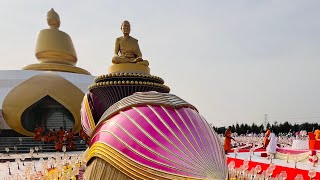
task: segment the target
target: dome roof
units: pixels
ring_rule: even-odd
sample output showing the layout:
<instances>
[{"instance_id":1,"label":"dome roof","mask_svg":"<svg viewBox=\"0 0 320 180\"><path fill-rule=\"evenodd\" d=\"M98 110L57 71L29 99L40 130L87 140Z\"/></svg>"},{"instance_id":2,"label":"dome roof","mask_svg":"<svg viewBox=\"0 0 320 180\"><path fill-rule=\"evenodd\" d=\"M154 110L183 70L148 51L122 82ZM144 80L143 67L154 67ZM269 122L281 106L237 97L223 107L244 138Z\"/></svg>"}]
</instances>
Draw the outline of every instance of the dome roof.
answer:
<instances>
[{"instance_id":1,"label":"dome roof","mask_svg":"<svg viewBox=\"0 0 320 180\"><path fill-rule=\"evenodd\" d=\"M9 92L5 98L2 106L4 119L9 126L14 130L22 134L29 136L33 136L33 132L28 131L24 129L21 123L21 117L24 111L29 107L44 97L49 96L62 105L68 109L72 114L75 120L74 129L79 131L80 125L80 117L79 112L81 104L82 99L84 94L79 88L67 80L57 74L48 72L49 73L42 73L34 76L30 78L18 85ZM72 96L69 94L72 93Z\"/></svg>"},{"instance_id":2,"label":"dome roof","mask_svg":"<svg viewBox=\"0 0 320 180\"><path fill-rule=\"evenodd\" d=\"M119 101L109 108L101 118L99 123L94 128L91 135L91 141L87 159L90 167L90 162L97 158L103 159L108 164L112 165L124 174L134 179L179 179L183 178L198 179L225 179L227 172L226 159L221 145L218 136L194 107L178 97L172 94L152 92L141 92L134 94ZM83 127L87 127L86 117L82 117L82 123ZM90 109L82 109L83 112Z\"/></svg>"}]
</instances>

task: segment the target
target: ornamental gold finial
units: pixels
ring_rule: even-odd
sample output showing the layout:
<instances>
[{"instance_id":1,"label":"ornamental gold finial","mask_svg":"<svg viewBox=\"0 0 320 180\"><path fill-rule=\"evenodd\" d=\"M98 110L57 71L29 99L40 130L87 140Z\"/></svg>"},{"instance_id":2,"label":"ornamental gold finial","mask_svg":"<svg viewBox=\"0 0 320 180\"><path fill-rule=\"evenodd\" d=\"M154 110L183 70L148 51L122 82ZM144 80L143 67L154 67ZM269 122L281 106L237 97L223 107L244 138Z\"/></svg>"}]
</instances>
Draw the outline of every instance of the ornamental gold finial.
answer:
<instances>
[{"instance_id":1,"label":"ornamental gold finial","mask_svg":"<svg viewBox=\"0 0 320 180\"><path fill-rule=\"evenodd\" d=\"M47 16L47 22L51 30L52 29L59 29L60 25L60 19L59 15L55 12L53 8L52 7L50 11L48 11Z\"/></svg>"}]
</instances>

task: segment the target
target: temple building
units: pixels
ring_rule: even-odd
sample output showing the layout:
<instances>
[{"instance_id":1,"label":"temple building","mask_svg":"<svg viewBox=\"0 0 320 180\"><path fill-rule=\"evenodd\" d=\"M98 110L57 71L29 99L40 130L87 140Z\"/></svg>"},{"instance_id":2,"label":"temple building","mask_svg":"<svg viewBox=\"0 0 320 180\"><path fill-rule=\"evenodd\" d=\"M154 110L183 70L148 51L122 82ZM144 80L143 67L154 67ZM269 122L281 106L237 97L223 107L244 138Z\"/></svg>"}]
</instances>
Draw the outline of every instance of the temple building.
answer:
<instances>
[{"instance_id":1,"label":"temple building","mask_svg":"<svg viewBox=\"0 0 320 180\"><path fill-rule=\"evenodd\" d=\"M84 155L86 166L84 179L96 180L111 179L226 179L227 171L226 157L219 138L195 106L185 101L176 95L170 93L170 88L166 86L163 79L150 73L149 61L143 58L139 47L138 40L129 35L131 28L129 21L123 21L121 25L123 36L116 38L113 57L109 57L112 64L108 69L108 73L94 77L87 71L76 66L77 60L77 55L70 36L59 29L60 25L59 15L52 8L47 15L48 29L43 29L38 33L35 55L39 62L22 68L24 70L0 71L0 128L7 136L18 135L33 136L36 128L41 127L46 130L57 129L61 127L65 129L72 129L76 132L82 128L90 138L89 146Z\"/></svg>"},{"instance_id":2,"label":"temple building","mask_svg":"<svg viewBox=\"0 0 320 180\"><path fill-rule=\"evenodd\" d=\"M81 129L80 107L84 95L94 78L89 72L76 66L78 59L73 43L69 35L59 29L60 25L60 19L58 14L52 9L47 13L47 22L50 28L41 30L38 34L35 51L35 55L39 62L22 68L22 70L0 70L0 126L1 136L11 136L18 135L33 136L34 128L41 127L46 130L55 129L57 130L62 127L67 130L72 129L77 132Z\"/></svg>"}]
</instances>

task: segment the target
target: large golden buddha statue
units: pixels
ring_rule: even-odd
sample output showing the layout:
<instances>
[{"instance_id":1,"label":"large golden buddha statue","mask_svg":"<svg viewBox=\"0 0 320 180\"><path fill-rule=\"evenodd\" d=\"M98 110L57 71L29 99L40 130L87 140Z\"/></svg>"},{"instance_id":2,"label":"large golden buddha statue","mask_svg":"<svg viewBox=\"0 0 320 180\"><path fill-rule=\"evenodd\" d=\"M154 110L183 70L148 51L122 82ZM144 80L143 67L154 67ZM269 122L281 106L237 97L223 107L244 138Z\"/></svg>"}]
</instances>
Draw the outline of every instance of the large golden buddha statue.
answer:
<instances>
[{"instance_id":1,"label":"large golden buddha statue","mask_svg":"<svg viewBox=\"0 0 320 180\"><path fill-rule=\"evenodd\" d=\"M90 74L89 72L83 69L75 66L78 60L77 56L71 37L66 33L60 30L59 29L61 22L58 13L51 9L47 14L47 23L50 28L43 29L38 33L37 42L36 44L35 55L39 62L40 63L28 65L22 69L29 70L35 70L54 71L58 71L75 73L86 74Z\"/></svg>"},{"instance_id":2,"label":"large golden buddha statue","mask_svg":"<svg viewBox=\"0 0 320 180\"><path fill-rule=\"evenodd\" d=\"M123 36L117 38L115 42L114 56L112 60L113 64L128 63L136 63L148 66L149 64L147 60L143 60L142 58L142 54L139 47L138 40L130 36L129 37L130 31L130 24L127 20L123 21L121 25L121 29L123 33Z\"/></svg>"}]
</instances>

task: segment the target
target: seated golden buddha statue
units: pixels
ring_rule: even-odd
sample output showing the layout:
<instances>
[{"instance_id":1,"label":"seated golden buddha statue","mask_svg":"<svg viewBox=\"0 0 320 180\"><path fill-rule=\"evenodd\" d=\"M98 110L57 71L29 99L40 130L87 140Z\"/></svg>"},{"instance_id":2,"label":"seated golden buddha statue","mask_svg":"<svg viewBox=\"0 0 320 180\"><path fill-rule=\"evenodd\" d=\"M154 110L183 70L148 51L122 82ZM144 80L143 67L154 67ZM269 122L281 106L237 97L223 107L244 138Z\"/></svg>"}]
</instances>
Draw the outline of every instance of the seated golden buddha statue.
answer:
<instances>
[{"instance_id":1,"label":"seated golden buddha statue","mask_svg":"<svg viewBox=\"0 0 320 180\"><path fill-rule=\"evenodd\" d=\"M113 64L126 63L136 63L148 66L149 64L147 60L143 60L142 58L142 54L139 47L138 40L130 36L129 37L130 29L130 23L127 21L123 21L122 26L121 24L121 29L123 33L123 36L117 38L115 42L115 46L114 55L115 55L112 60Z\"/></svg>"}]
</instances>

